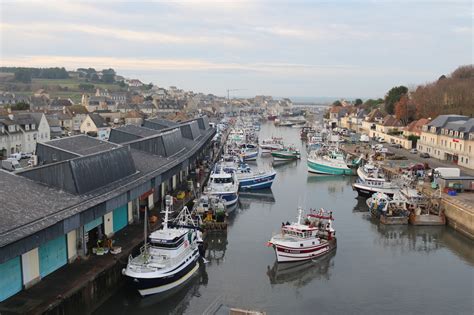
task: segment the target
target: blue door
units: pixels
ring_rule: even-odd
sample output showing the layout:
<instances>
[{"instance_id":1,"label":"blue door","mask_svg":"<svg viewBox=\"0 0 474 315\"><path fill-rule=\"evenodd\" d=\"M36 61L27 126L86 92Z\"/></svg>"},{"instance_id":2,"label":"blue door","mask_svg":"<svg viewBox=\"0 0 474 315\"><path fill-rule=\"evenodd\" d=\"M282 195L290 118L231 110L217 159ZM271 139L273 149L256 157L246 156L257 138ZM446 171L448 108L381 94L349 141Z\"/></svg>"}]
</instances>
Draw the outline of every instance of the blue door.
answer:
<instances>
[{"instance_id":1,"label":"blue door","mask_svg":"<svg viewBox=\"0 0 474 315\"><path fill-rule=\"evenodd\" d=\"M22 290L22 278L21 261L19 256L0 264L0 302Z\"/></svg>"},{"instance_id":2,"label":"blue door","mask_svg":"<svg viewBox=\"0 0 474 315\"><path fill-rule=\"evenodd\" d=\"M113 210L113 232L116 232L127 226L128 220L128 212L127 205L124 205L120 207Z\"/></svg>"},{"instance_id":3,"label":"blue door","mask_svg":"<svg viewBox=\"0 0 474 315\"><path fill-rule=\"evenodd\" d=\"M39 258L40 276L44 277L58 269L67 263L67 251L66 238L64 235L52 240L51 240L44 244L39 247Z\"/></svg>"}]
</instances>

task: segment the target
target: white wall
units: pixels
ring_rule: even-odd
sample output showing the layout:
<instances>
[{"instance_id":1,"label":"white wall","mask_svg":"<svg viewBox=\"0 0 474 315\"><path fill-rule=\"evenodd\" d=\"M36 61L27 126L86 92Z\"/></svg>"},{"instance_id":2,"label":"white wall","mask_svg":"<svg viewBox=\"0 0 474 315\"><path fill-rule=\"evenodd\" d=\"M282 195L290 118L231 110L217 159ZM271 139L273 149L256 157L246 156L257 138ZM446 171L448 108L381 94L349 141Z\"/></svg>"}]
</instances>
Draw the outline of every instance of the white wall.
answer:
<instances>
[{"instance_id":1,"label":"white wall","mask_svg":"<svg viewBox=\"0 0 474 315\"><path fill-rule=\"evenodd\" d=\"M129 224L133 222L133 201L129 201L131 202L128 202L128 222Z\"/></svg>"},{"instance_id":2,"label":"white wall","mask_svg":"<svg viewBox=\"0 0 474 315\"><path fill-rule=\"evenodd\" d=\"M23 283L26 289L40 281L39 264L39 258L38 247L23 254L21 258L22 265Z\"/></svg>"},{"instance_id":3,"label":"white wall","mask_svg":"<svg viewBox=\"0 0 474 315\"><path fill-rule=\"evenodd\" d=\"M113 233L113 211L110 212L104 215L104 234L108 237L112 235Z\"/></svg>"},{"instance_id":4,"label":"white wall","mask_svg":"<svg viewBox=\"0 0 474 315\"><path fill-rule=\"evenodd\" d=\"M154 207L154 198L153 194L150 194L148 197L148 207L149 209L153 209Z\"/></svg>"},{"instance_id":5,"label":"white wall","mask_svg":"<svg viewBox=\"0 0 474 315\"><path fill-rule=\"evenodd\" d=\"M74 261L76 259L77 255L77 234L76 230L73 230L68 233L67 234L67 244L68 256L68 260L70 263Z\"/></svg>"}]
</instances>

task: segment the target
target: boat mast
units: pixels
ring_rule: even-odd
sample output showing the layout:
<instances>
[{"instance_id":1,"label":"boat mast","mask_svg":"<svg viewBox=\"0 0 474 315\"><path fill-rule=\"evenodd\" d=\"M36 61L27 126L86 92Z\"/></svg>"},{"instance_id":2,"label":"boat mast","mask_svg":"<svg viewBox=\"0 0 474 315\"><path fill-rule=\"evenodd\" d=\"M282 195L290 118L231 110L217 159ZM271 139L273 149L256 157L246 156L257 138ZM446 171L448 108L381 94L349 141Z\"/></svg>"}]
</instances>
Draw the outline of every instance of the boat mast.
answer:
<instances>
[{"instance_id":1,"label":"boat mast","mask_svg":"<svg viewBox=\"0 0 474 315\"><path fill-rule=\"evenodd\" d=\"M147 208L149 207L145 206L144 219L144 248L146 253L147 245L147 225L148 221L147 216Z\"/></svg>"}]
</instances>

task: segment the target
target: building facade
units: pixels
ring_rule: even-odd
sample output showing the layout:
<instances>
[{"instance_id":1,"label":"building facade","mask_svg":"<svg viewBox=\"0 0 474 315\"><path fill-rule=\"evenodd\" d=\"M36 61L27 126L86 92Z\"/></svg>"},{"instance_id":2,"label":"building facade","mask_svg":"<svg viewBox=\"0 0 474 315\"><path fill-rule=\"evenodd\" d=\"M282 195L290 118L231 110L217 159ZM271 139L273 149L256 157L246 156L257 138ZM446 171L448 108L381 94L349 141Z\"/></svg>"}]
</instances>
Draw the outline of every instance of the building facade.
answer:
<instances>
[{"instance_id":1,"label":"building facade","mask_svg":"<svg viewBox=\"0 0 474 315\"><path fill-rule=\"evenodd\" d=\"M466 116L458 115L440 115L429 123L423 126L421 134L417 145L419 152L425 152L437 159L450 162L470 169L474 169L474 118L470 118Z\"/></svg>"}]
</instances>

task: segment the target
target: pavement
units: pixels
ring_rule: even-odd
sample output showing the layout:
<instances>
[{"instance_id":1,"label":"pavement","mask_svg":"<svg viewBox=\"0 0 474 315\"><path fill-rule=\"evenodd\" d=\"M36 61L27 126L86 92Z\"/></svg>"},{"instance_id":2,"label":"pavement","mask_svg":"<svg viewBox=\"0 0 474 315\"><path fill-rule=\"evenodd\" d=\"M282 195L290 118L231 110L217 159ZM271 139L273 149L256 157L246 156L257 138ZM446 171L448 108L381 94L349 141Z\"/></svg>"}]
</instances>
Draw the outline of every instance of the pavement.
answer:
<instances>
[{"instance_id":1,"label":"pavement","mask_svg":"<svg viewBox=\"0 0 474 315\"><path fill-rule=\"evenodd\" d=\"M453 163L447 161L443 161L436 159L432 157L428 158L423 158L419 156L419 153L415 154L411 153L407 150L403 148L399 149L386 144L384 144L384 147L387 147L389 151L394 153L400 156L405 156L410 161L418 163L428 163L431 168L443 167L458 168L461 170L461 176L474 176L474 170L463 167Z\"/></svg>"}]
</instances>

